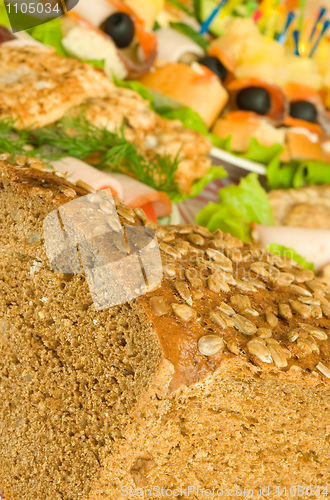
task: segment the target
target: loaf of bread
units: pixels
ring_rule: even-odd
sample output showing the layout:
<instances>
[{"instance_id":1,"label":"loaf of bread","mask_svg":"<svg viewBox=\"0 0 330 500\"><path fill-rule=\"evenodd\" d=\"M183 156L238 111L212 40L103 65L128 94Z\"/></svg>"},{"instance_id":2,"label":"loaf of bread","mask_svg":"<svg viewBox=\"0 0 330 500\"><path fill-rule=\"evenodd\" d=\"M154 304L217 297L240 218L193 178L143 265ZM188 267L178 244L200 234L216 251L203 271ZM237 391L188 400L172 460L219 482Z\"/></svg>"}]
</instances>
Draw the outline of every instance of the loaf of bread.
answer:
<instances>
[{"instance_id":1,"label":"loaf of bread","mask_svg":"<svg viewBox=\"0 0 330 500\"><path fill-rule=\"evenodd\" d=\"M52 270L45 251L43 225L46 215L85 194L91 210L96 203L101 219L105 213L96 196L89 196L84 183L71 184L62 176L30 158L17 157L13 163L3 154L0 160L1 182L0 196L1 244L1 303L0 314L1 356L0 487L8 500L118 500L132 491L145 498L157 498L157 488L190 491L190 498L201 498L196 489L254 489L254 498L261 498L259 488L270 488L269 498L281 497L283 486L325 487L329 476L330 438L328 410L330 391L330 290L309 271L291 261L217 231L213 234L203 227L181 225L155 228L139 209L132 211L115 199L121 224L127 226L148 227L156 231L164 273L161 284L144 295L109 309L98 310L93 301L83 272L67 274Z\"/></svg>"}]
</instances>

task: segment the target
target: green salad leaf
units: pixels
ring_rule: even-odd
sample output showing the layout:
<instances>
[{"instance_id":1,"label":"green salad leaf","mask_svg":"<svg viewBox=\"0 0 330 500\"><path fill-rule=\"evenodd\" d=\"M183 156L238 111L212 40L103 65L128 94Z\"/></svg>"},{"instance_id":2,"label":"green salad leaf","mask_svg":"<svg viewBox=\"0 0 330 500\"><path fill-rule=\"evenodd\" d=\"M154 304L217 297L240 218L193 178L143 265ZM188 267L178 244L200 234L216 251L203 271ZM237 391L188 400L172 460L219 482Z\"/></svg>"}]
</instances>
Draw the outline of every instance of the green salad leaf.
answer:
<instances>
[{"instance_id":1,"label":"green salad leaf","mask_svg":"<svg viewBox=\"0 0 330 500\"><path fill-rule=\"evenodd\" d=\"M212 166L208 171L202 178L196 181L192 185L191 192L188 194L184 194L177 191L167 192L167 193L173 202L178 203L183 201L188 198L194 198L205 188L207 184L217 179L224 178L228 176L227 172L225 171L223 167L217 166Z\"/></svg>"},{"instance_id":2,"label":"green salad leaf","mask_svg":"<svg viewBox=\"0 0 330 500\"><path fill-rule=\"evenodd\" d=\"M329 163L318 161L309 160L301 161L292 161L282 164L279 157L272 159L267 170L267 178L268 184L271 189L288 188L299 188L306 185L323 184L330 183L330 167Z\"/></svg>"},{"instance_id":3,"label":"green salad leaf","mask_svg":"<svg viewBox=\"0 0 330 500\"><path fill-rule=\"evenodd\" d=\"M273 244L268 245L267 248L269 250L273 253L282 256L287 257L293 260L304 267L311 270L315 273L315 268L313 263L308 262L305 258L300 255L294 250L290 248L288 248L284 246L273 243Z\"/></svg>"},{"instance_id":4,"label":"green salad leaf","mask_svg":"<svg viewBox=\"0 0 330 500\"><path fill-rule=\"evenodd\" d=\"M199 114L189 107L184 107L177 109L173 109L169 107L163 107L161 108L156 108L157 113L161 116L167 119L172 120L178 119L182 122L185 127L192 129L201 133L204 135L208 135L208 130L202 119Z\"/></svg>"},{"instance_id":5,"label":"green salad leaf","mask_svg":"<svg viewBox=\"0 0 330 500\"><path fill-rule=\"evenodd\" d=\"M62 45L62 40L63 36L62 29L62 18L57 18L44 24L26 30L26 32L36 40L44 44L52 46L56 50L57 54L64 57L68 57L69 55Z\"/></svg>"},{"instance_id":6,"label":"green salad leaf","mask_svg":"<svg viewBox=\"0 0 330 500\"><path fill-rule=\"evenodd\" d=\"M175 29L179 31L190 38L205 51L206 51L209 45L209 42L201 35L190 26L184 23L178 22L170 22L170 26Z\"/></svg>"},{"instance_id":7,"label":"green salad leaf","mask_svg":"<svg viewBox=\"0 0 330 500\"><path fill-rule=\"evenodd\" d=\"M251 234L251 222L266 225L275 225L275 222L272 209L266 192L259 183L257 174L251 172L246 178L242 178L238 186L232 185L219 190L220 202L210 204L203 208L196 218L198 224L206 226L211 232L218 228L239 238L243 241L252 241Z\"/></svg>"},{"instance_id":8,"label":"green salad leaf","mask_svg":"<svg viewBox=\"0 0 330 500\"><path fill-rule=\"evenodd\" d=\"M263 146L258 140L252 137L250 139L248 151L241 155L237 155L246 159L266 165L267 165L275 158L279 157L285 149L280 144L276 143L269 147Z\"/></svg>"},{"instance_id":9,"label":"green salad leaf","mask_svg":"<svg viewBox=\"0 0 330 500\"><path fill-rule=\"evenodd\" d=\"M122 80L115 76L116 75L111 75L113 76L113 81L116 86L126 88L136 92L137 93L144 99L148 100L150 102L150 106L153 110L154 103L154 99L152 95L146 86L145 86L140 82L136 80Z\"/></svg>"}]
</instances>

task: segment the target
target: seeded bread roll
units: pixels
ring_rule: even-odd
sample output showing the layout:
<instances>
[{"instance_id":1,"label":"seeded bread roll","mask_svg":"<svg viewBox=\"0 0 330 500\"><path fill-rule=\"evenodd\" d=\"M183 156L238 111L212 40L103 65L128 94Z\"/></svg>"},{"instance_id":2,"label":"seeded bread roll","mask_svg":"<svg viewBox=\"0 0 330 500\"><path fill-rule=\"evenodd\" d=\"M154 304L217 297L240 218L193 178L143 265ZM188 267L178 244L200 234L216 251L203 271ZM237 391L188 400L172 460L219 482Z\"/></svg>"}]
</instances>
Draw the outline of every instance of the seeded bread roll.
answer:
<instances>
[{"instance_id":1,"label":"seeded bread roll","mask_svg":"<svg viewBox=\"0 0 330 500\"><path fill-rule=\"evenodd\" d=\"M309 271L260 247L242 242L218 230L213 234L203 227L181 225L156 228L139 209L133 211L115 200L122 225L155 228L163 261L164 277L159 287L134 300L107 310L96 311L83 273L63 274L51 270L44 248L43 221L48 214L65 203L88 193L80 181L75 186L31 158L17 158L13 164L2 155L0 200L1 214L1 356L0 486L8 500L119 500L125 491L156 487L177 488L255 488L254 498L260 498L259 487L266 485L276 494L276 487L296 485L303 487L325 485L329 474L330 438L326 410L330 394L330 290ZM87 199L92 208L98 202L94 194ZM100 220L104 221L104 212L100 203ZM198 499L197 492L190 491L190 498ZM157 498L151 492L144 498Z\"/></svg>"}]
</instances>

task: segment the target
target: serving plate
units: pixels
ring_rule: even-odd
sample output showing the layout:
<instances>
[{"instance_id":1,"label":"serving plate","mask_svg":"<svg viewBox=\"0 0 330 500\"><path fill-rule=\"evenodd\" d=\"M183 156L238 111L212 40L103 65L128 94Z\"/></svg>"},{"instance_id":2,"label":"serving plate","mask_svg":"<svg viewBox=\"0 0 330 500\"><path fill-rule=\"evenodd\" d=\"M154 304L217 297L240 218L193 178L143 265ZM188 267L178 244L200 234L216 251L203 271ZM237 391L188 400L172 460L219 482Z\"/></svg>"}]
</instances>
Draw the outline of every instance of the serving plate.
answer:
<instances>
[{"instance_id":1,"label":"serving plate","mask_svg":"<svg viewBox=\"0 0 330 500\"><path fill-rule=\"evenodd\" d=\"M266 173L266 167L259 163L248 160L244 158L241 158L221 149L214 147L211 151L209 155L212 160L214 165L218 165L221 164L227 171L230 176L230 170L234 167L244 170L248 172L254 172L265 177Z\"/></svg>"}]
</instances>

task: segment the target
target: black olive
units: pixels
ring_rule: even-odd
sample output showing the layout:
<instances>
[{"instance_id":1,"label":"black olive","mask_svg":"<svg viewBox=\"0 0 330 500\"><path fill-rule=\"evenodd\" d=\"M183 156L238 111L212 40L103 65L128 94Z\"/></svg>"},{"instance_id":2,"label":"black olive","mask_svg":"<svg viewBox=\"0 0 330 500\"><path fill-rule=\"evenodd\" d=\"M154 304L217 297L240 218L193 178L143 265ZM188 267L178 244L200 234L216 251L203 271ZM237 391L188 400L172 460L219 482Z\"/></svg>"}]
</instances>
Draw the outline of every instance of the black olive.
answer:
<instances>
[{"instance_id":1,"label":"black olive","mask_svg":"<svg viewBox=\"0 0 330 500\"><path fill-rule=\"evenodd\" d=\"M104 32L110 36L113 40L115 44L118 48L124 48L128 47L134 38L135 30L134 24L130 16L125 13L121 12L116 12L108 17L104 22L102 26Z\"/></svg>"},{"instance_id":2,"label":"black olive","mask_svg":"<svg viewBox=\"0 0 330 500\"><path fill-rule=\"evenodd\" d=\"M238 108L244 110L248 111L252 111L258 114L262 115L266 115L270 111L271 107L271 100L269 92L263 87L258 87L252 86L243 89L238 93L237 98L237 104Z\"/></svg>"},{"instance_id":3,"label":"black olive","mask_svg":"<svg viewBox=\"0 0 330 500\"><path fill-rule=\"evenodd\" d=\"M219 77L221 81L224 81L227 75L227 71L226 67L222 64L218 58L211 56L205 56L198 60L198 63L208 68Z\"/></svg>"},{"instance_id":4,"label":"black olive","mask_svg":"<svg viewBox=\"0 0 330 500\"><path fill-rule=\"evenodd\" d=\"M313 103L307 101L299 100L297 101L291 102L290 107L290 115L294 118L299 119L313 123L316 123L318 118L318 113L316 107Z\"/></svg>"}]
</instances>

